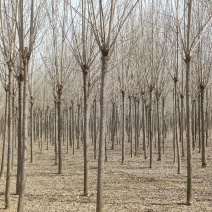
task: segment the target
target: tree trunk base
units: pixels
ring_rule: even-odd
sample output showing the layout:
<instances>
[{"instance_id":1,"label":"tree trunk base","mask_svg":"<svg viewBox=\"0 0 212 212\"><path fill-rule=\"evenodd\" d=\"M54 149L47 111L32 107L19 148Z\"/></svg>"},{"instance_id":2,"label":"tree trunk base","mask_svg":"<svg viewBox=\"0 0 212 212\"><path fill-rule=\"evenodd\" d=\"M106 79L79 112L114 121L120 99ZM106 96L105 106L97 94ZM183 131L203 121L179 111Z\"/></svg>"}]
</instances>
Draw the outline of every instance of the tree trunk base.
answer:
<instances>
[{"instance_id":1,"label":"tree trunk base","mask_svg":"<svg viewBox=\"0 0 212 212\"><path fill-rule=\"evenodd\" d=\"M206 163L202 163L202 168L206 168L207 164Z\"/></svg>"},{"instance_id":2,"label":"tree trunk base","mask_svg":"<svg viewBox=\"0 0 212 212\"><path fill-rule=\"evenodd\" d=\"M187 202L186 204L187 206L191 206L193 204L191 202Z\"/></svg>"}]
</instances>

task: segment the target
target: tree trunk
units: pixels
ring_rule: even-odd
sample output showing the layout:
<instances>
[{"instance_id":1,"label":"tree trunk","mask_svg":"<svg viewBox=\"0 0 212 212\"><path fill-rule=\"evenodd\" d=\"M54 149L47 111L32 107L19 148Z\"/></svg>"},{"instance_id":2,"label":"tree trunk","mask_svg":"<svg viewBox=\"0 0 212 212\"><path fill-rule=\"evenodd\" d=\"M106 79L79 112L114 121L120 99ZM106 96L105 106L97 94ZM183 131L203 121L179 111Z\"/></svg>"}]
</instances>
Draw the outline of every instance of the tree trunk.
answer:
<instances>
[{"instance_id":1,"label":"tree trunk","mask_svg":"<svg viewBox=\"0 0 212 212\"><path fill-rule=\"evenodd\" d=\"M189 0L188 3L188 14L187 33L187 40L186 45L187 45L185 54L186 58L185 57L186 67L186 118L187 124L186 122L187 136L187 205L191 205L192 203L192 182L193 178L192 173L192 148L190 134L190 90L190 63L191 59L190 50L190 38L191 24L192 14L191 16L192 10L192 0Z\"/></svg>"},{"instance_id":2,"label":"tree trunk","mask_svg":"<svg viewBox=\"0 0 212 212\"><path fill-rule=\"evenodd\" d=\"M41 143L40 147L40 151L44 150L43 149L43 113L41 108L40 111L40 145Z\"/></svg>"},{"instance_id":3,"label":"tree trunk","mask_svg":"<svg viewBox=\"0 0 212 212\"><path fill-rule=\"evenodd\" d=\"M30 124L31 122L30 127L30 140L31 154L30 162L33 163L33 98L31 95L31 102L29 103L31 103L30 107L31 105L30 110Z\"/></svg>"},{"instance_id":4,"label":"tree trunk","mask_svg":"<svg viewBox=\"0 0 212 212\"><path fill-rule=\"evenodd\" d=\"M28 137L28 61L26 58L24 62L24 77L23 104L23 139L21 163L21 173L20 188L18 204L18 212L24 212L25 194L26 175L27 156ZM25 50L26 52L26 49Z\"/></svg>"},{"instance_id":5,"label":"tree trunk","mask_svg":"<svg viewBox=\"0 0 212 212\"><path fill-rule=\"evenodd\" d=\"M148 120L149 118L148 125L149 136L150 150L150 164L149 168L152 168L153 158L153 152L152 137L152 92L153 88L154 87L150 86L150 90L149 93L150 91L149 102L149 113Z\"/></svg>"},{"instance_id":6,"label":"tree trunk","mask_svg":"<svg viewBox=\"0 0 212 212\"><path fill-rule=\"evenodd\" d=\"M72 146L73 150L73 154L74 156L75 146L75 135L74 137L75 133L74 135L75 124L74 113L74 104L72 101L72 140L73 148Z\"/></svg>"},{"instance_id":7,"label":"tree trunk","mask_svg":"<svg viewBox=\"0 0 212 212\"><path fill-rule=\"evenodd\" d=\"M112 145L111 149L113 150L115 145L115 124L116 120L115 113L115 103L113 103L112 110L112 122L111 135L111 139Z\"/></svg>"},{"instance_id":8,"label":"tree trunk","mask_svg":"<svg viewBox=\"0 0 212 212\"><path fill-rule=\"evenodd\" d=\"M14 85L14 77L12 77L12 134L11 132L12 136L12 155L11 168L13 171L14 165L14 157L15 141L16 134L15 131L15 118L16 120L15 113L15 95L14 88L15 90Z\"/></svg>"},{"instance_id":9,"label":"tree trunk","mask_svg":"<svg viewBox=\"0 0 212 212\"><path fill-rule=\"evenodd\" d=\"M94 99L94 121L93 126L94 130L93 128L94 132L93 131L94 135L94 159L96 159L96 151L97 147L96 149L97 143L97 136L96 121L97 117L95 116L97 116L96 105L96 99Z\"/></svg>"},{"instance_id":10,"label":"tree trunk","mask_svg":"<svg viewBox=\"0 0 212 212\"><path fill-rule=\"evenodd\" d=\"M149 132L149 107L147 104L145 108L146 120L146 125L147 139L147 147L149 147L150 143L149 139L150 141Z\"/></svg>"},{"instance_id":11,"label":"tree trunk","mask_svg":"<svg viewBox=\"0 0 212 212\"><path fill-rule=\"evenodd\" d=\"M174 165L176 162L176 128L175 124L176 126L175 115L175 89L173 89L173 126L172 124L173 132L173 146L174 156L173 154L174 158Z\"/></svg>"},{"instance_id":12,"label":"tree trunk","mask_svg":"<svg viewBox=\"0 0 212 212\"><path fill-rule=\"evenodd\" d=\"M146 144L146 129L145 124L146 126L145 117L145 103L142 95L142 118L143 126L142 124L143 138L143 145L144 155L144 159L147 159Z\"/></svg>"},{"instance_id":13,"label":"tree trunk","mask_svg":"<svg viewBox=\"0 0 212 212\"><path fill-rule=\"evenodd\" d=\"M54 117L54 134L55 132L54 138L55 152L55 165L59 164L58 163L58 143L57 138L58 140L57 135L57 102L55 98L54 104L55 108Z\"/></svg>"},{"instance_id":14,"label":"tree trunk","mask_svg":"<svg viewBox=\"0 0 212 212\"><path fill-rule=\"evenodd\" d=\"M125 102L125 93L122 89L122 164L124 164L125 160L125 140L124 142L125 136L124 137L125 132L125 104L124 106Z\"/></svg>"},{"instance_id":15,"label":"tree trunk","mask_svg":"<svg viewBox=\"0 0 212 212\"><path fill-rule=\"evenodd\" d=\"M19 103L18 112L18 145L17 162L17 172L16 189L16 194L19 194L20 189L21 171L21 167L22 149L22 116L23 112L22 109L23 104L22 103L23 99L22 94L23 96L23 76L20 72L18 82L18 93L19 91L18 100L18 105Z\"/></svg>"},{"instance_id":16,"label":"tree trunk","mask_svg":"<svg viewBox=\"0 0 212 212\"><path fill-rule=\"evenodd\" d=\"M5 161L5 150L6 146L5 148L6 138L7 130L8 130L7 128L8 124L7 126L8 118L8 87L6 87L5 92L6 90L6 95L5 110L4 124L3 127L4 125L3 136L3 140L2 155L1 168L0 179L2 179L4 175Z\"/></svg>"},{"instance_id":17,"label":"tree trunk","mask_svg":"<svg viewBox=\"0 0 212 212\"><path fill-rule=\"evenodd\" d=\"M198 100L198 130L199 144L199 154L201 151L201 147L202 143L201 138L201 94L199 91Z\"/></svg>"},{"instance_id":18,"label":"tree trunk","mask_svg":"<svg viewBox=\"0 0 212 212\"><path fill-rule=\"evenodd\" d=\"M129 135L130 149L131 159L133 155L133 150L132 135L132 98L133 97L129 96Z\"/></svg>"},{"instance_id":19,"label":"tree trunk","mask_svg":"<svg viewBox=\"0 0 212 212\"><path fill-rule=\"evenodd\" d=\"M63 147L65 144L65 137L66 125L66 121L65 117L66 115L66 111L64 107L62 114L61 121L61 127L62 131L61 129L63 143Z\"/></svg>"},{"instance_id":20,"label":"tree trunk","mask_svg":"<svg viewBox=\"0 0 212 212\"><path fill-rule=\"evenodd\" d=\"M119 137L120 131L119 133L120 127L120 123L118 111L118 106L116 106L115 109L115 118L116 116L115 121L115 132L117 143L118 146L120 143L119 139L120 135Z\"/></svg>"},{"instance_id":21,"label":"tree trunk","mask_svg":"<svg viewBox=\"0 0 212 212\"><path fill-rule=\"evenodd\" d=\"M103 183L104 165L104 149L105 145L104 144L105 141L104 136L105 134L104 111L105 113L104 96L105 78L107 69L108 57L107 53L106 55L102 54L101 80L100 99L100 134L99 147L98 166L98 170L97 189L97 201L96 212L102 212L103 210Z\"/></svg>"},{"instance_id":22,"label":"tree trunk","mask_svg":"<svg viewBox=\"0 0 212 212\"><path fill-rule=\"evenodd\" d=\"M181 172L181 163L180 148L178 136L178 126L177 119L178 121L177 114L177 78L175 79L174 90L174 104L175 106L174 111L175 115L174 113L174 118L175 124L174 122L175 128L175 139L177 148L177 152L178 166L178 174L182 173Z\"/></svg>"},{"instance_id":23,"label":"tree trunk","mask_svg":"<svg viewBox=\"0 0 212 212\"><path fill-rule=\"evenodd\" d=\"M80 143L79 145L80 141L80 104L77 105L78 111L78 116L77 129L77 149L81 148L80 147Z\"/></svg>"},{"instance_id":24,"label":"tree trunk","mask_svg":"<svg viewBox=\"0 0 212 212\"><path fill-rule=\"evenodd\" d=\"M138 119L137 114L137 102L135 98L134 101L134 126L135 124L134 129L135 144L135 156L139 155L138 154L138 150L137 145L138 144L137 139L137 129L138 131L137 127L138 129L137 124L137 117Z\"/></svg>"},{"instance_id":25,"label":"tree trunk","mask_svg":"<svg viewBox=\"0 0 212 212\"><path fill-rule=\"evenodd\" d=\"M12 150L13 152L12 145L12 138L13 140L12 129L13 118L12 115L12 102L13 88L12 84L13 80L13 75L12 70L9 66L9 88L8 105L8 146L7 163L7 176L6 183L5 200L6 205L5 207L6 209L10 209L11 205L11 195L10 197L11 189L11 174L12 156Z\"/></svg>"},{"instance_id":26,"label":"tree trunk","mask_svg":"<svg viewBox=\"0 0 212 212\"><path fill-rule=\"evenodd\" d=\"M161 161L161 142L160 127L160 122L159 107L159 98L158 96L156 100L157 108L157 123L158 131L157 129L158 135L158 161Z\"/></svg>"},{"instance_id":27,"label":"tree trunk","mask_svg":"<svg viewBox=\"0 0 212 212\"><path fill-rule=\"evenodd\" d=\"M197 104L195 100L194 107L194 117L195 115L194 122L194 134L195 144L197 140L197 105L196 107Z\"/></svg>"},{"instance_id":28,"label":"tree trunk","mask_svg":"<svg viewBox=\"0 0 212 212\"><path fill-rule=\"evenodd\" d=\"M209 102L208 97L208 91L206 94L206 100L207 100L205 112L205 121L206 135L206 140L205 144L206 142L206 147L208 147L208 143L209 133L210 128L208 127L210 127L209 124L209 119L210 121L209 114L211 113L208 113L208 108L209 110L208 106Z\"/></svg>"},{"instance_id":29,"label":"tree trunk","mask_svg":"<svg viewBox=\"0 0 212 212\"><path fill-rule=\"evenodd\" d=\"M181 116L180 131L181 144L182 148L182 157L186 156L185 155L184 150L184 140L183 136L184 138L184 132L183 134L184 128L184 97L181 93Z\"/></svg>"},{"instance_id":30,"label":"tree trunk","mask_svg":"<svg viewBox=\"0 0 212 212\"><path fill-rule=\"evenodd\" d=\"M69 144L71 148L72 146L72 107L69 107Z\"/></svg>"},{"instance_id":31,"label":"tree trunk","mask_svg":"<svg viewBox=\"0 0 212 212\"><path fill-rule=\"evenodd\" d=\"M201 122L202 126L201 127L202 148L202 166L204 169L207 165L206 160L206 149L205 134L205 127L204 122L205 124L204 115L204 90L205 88L202 84L200 88L201 96L201 120L202 118Z\"/></svg>"},{"instance_id":32,"label":"tree trunk","mask_svg":"<svg viewBox=\"0 0 212 212\"><path fill-rule=\"evenodd\" d=\"M192 199L192 162L191 164L192 158L192 148L190 136L190 58L189 56L186 60L186 118L187 136L187 205L191 205Z\"/></svg>"},{"instance_id":33,"label":"tree trunk","mask_svg":"<svg viewBox=\"0 0 212 212\"><path fill-rule=\"evenodd\" d=\"M88 70L85 68L83 71L83 82L84 100L84 129L83 134L84 152L84 196L87 196L88 194L88 150L87 133L87 129L88 115L87 117L88 109L88 93L87 89L88 87Z\"/></svg>"},{"instance_id":34,"label":"tree trunk","mask_svg":"<svg viewBox=\"0 0 212 212\"><path fill-rule=\"evenodd\" d=\"M137 142L137 155L139 152L139 142L140 128L140 123L139 125L140 117L140 112L139 108L140 104L139 105L140 101L138 98L136 102L137 106L137 120L136 127L137 127L136 131L136 135L137 139L136 138Z\"/></svg>"},{"instance_id":35,"label":"tree trunk","mask_svg":"<svg viewBox=\"0 0 212 212\"><path fill-rule=\"evenodd\" d=\"M107 133L105 133L105 162L109 161L108 160L107 153Z\"/></svg>"},{"instance_id":36,"label":"tree trunk","mask_svg":"<svg viewBox=\"0 0 212 212\"><path fill-rule=\"evenodd\" d=\"M81 139L80 139L82 144L83 144L83 140L84 130L84 123L83 110L83 106L81 103L80 108L81 113L80 118L80 135Z\"/></svg>"},{"instance_id":37,"label":"tree trunk","mask_svg":"<svg viewBox=\"0 0 212 212\"><path fill-rule=\"evenodd\" d=\"M46 150L50 149L49 148L49 135L50 123L49 119L50 121L49 107L47 107L46 114L46 125L45 123L46 127L45 125L46 133Z\"/></svg>"},{"instance_id":38,"label":"tree trunk","mask_svg":"<svg viewBox=\"0 0 212 212\"><path fill-rule=\"evenodd\" d=\"M62 88L61 86L63 85L58 85L58 101L57 103L58 109L57 113L58 111L58 173L61 174L62 172L62 151L61 136L61 98L62 92Z\"/></svg>"},{"instance_id":39,"label":"tree trunk","mask_svg":"<svg viewBox=\"0 0 212 212\"><path fill-rule=\"evenodd\" d=\"M191 125L192 131L191 129L192 135L192 147L194 151L195 149L195 100L193 100L192 103L192 111L191 112L192 116L191 121Z\"/></svg>"},{"instance_id":40,"label":"tree trunk","mask_svg":"<svg viewBox=\"0 0 212 212\"><path fill-rule=\"evenodd\" d=\"M162 141L163 155L165 152L165 117L164 113L165 107L165 100L166 99L162 98Z\"/></svg>"}]
</instances>

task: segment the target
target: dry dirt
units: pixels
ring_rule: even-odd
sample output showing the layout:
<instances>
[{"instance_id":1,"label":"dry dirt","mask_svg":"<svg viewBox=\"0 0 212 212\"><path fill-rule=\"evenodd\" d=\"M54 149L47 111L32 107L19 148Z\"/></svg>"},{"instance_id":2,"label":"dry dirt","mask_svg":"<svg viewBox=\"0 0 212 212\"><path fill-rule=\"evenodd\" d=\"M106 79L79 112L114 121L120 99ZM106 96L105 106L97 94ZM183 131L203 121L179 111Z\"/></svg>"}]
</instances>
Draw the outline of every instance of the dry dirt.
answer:
<instances>
[{"instance_id":1,"label":"dry dirt","mask_svg":"<svg viewBox=\"0 0 212 212\"><path fill-rule=\"evenodd\" d=\"M209 140L209 146L207 149L207 168L201 168L201 156L196 149L193 153L193 192L194 202L192 206L185 206L186 196L186 158L182 158L182 170L181 174L177 174L177 165L173 165L173 155L171 138L166 141L166 150L162 157L162 161L157 161L157 150L155 149L154 155L153 168L149 169L149 158L145 161L142 152L136 157L131 158L129 152L129 143L126 144L126 163L121 166L121 145L116 145L114 150L108 150L108 162L105 163L104 182L104 212L111 212L116 211L125 212L183 212L212 212L212 140ZM26 205L26 211L43 212L51 212L55 211L60 212L66 211L75 212L94 212L96 203L97 160L94 160L92 152L93 146L89 146L89 197L82 196L83 192L83 146L78 150L76 150L74 156L71 151L67 154L64 145L63 160L63 175L57 175L57 166L54 165L54 149L51 145L48 151L44 149L42 152L38 149L38 144L34 143L35 150L34 163L28 163L27 172ZM15 178L16 168L14 167L12 179L12 207L11 211L16 211L18 197L15 193ZM0 211L5 211L4 206L5 177L0 183Z\"/></svg>"}]
</instances>

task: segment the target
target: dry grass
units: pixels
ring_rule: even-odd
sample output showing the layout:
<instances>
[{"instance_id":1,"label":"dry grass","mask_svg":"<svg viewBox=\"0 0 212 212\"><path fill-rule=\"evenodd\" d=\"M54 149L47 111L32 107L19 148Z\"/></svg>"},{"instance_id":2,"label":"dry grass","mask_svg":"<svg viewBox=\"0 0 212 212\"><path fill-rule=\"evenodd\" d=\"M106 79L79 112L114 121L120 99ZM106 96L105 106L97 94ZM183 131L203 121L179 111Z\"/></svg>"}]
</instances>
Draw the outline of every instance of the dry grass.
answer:
<instances>
[{"instance_id":1,"label":"dry grass","mask_svg":"<svg viewBox=\"0 0 212 212\"><path fill-rule=\"evenodd\" d=\"M207 168L201 168L201 156L196 149L193 153L193 171L194 179L193 183L194 193L194 204L191 206L185 206L186 194L186 158L182 158L182 173L177 175L177 165L173 165L173 154L171 146L171 138L166 141L166 152L162 156L162 161L157 161L157 153L155 148L154 157L153 168L149 170L149 159L145 160L141 151L138 157L130 158L129 149L129 143L126 144L126 161L124 165L121 165L121 145L116 145L114 150L108 150L108 162L105 163L104 186L104 212L110 212L114 211L129 212L179 212L185 211L198 212L212 212L212 141L209 142L210 146L207 149ZM82 196L83 192L83 156L82 145L80 150L76 150L75 155L72 155L71 150L67 155L64 145L63 162L63 175L57 175L57 166L54 165L54 149L52 145L49 150L40 151L37 144L35 142L35 156L33 164L28 163L26 197L26 211L45 212L51 212L55 211L60 212L66 211L75 212L91 212L95 211L96 197L97 161L93 159L92 151L93 147L89 147L90 168L89 177L89 197ZM15 194L15 177L16 169L14 168L12 179L12 207L10 211L16 211L18 198ZM4 204L5 178L0 181L0 211L5 211Z\"/></svg>"}]
</instances>

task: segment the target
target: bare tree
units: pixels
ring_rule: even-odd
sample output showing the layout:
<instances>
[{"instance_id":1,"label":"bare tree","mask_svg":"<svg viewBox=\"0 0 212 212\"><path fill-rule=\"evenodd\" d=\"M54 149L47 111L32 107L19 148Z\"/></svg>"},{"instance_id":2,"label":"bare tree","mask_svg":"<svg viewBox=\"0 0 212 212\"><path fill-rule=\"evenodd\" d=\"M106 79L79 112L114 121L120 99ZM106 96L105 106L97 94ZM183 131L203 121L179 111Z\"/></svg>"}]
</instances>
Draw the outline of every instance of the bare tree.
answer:
<instances>
[{"instance_id":1,"label":"bare tree","mask_svg":"<svg viewBox=\"0 0 212 212\"><path fill-rule=\"evenodd\" d=\"M70 3L71 13L72 32L72 36L71 37L72 41L69 39L69 45L74 57L76 60L82 71L83 77L83 116L84 114L83 121L83 134L84 154L84 195L87 196L88 194L88 143L87 139L88 129L88 123L89 101L89 96L90 90L92 86L92 78L91 67L94 62L96 57L98 54L98 49L95 48L95 39L92 31L89 26L88 19L87 0L82 0L81 5L81 24L79 29L74 23L75 19L79 16L74 15L76 10ZM79 137L78 140L79 142Z\"/></svg>"},{"instance_id":2,"label":"bare tree","mask_svg":"<svg viewBox=\"0 0 212 212\"><path fill-rule=\"evenodd\" d=\"M15 48L16 42L16 37L17 33L16 24L14 20L17 19L17 10L18 6L17 2L15 5L11 5L9 6L14 6L14 11L9 7L5 8L5 2L3 2L4 6L4 10L2 6L2 1L0 1L0 7L1 31L1 38L3 46L1 48L4 59L9 71L8 78L8 116L7 120L8 128L8 144L7 173L6 188L5 197L6 209L9 209L11 206L11 200L10 196L11 190L11 178L12 162L13 132L13 102L12 104L13 98L13 79L15 64L16 57L17 53ZM9 24L8 19L8 15L11 20L11 24ZM12 14L10 14L10 11L12 11ZM3 175L3 170L2 173Z\"/></svg>"},{"instance_id":3,"label":"bare tree","mask_svg":"<svg viewBox=\"0 0 212 212\"><path fill-rule=\"evenodd\" d=\"M130 62L131 60L130 55L132 54L132 50L135 45L135 42L131 34L133 33L131 28L130 30L130 27L129 29L130 21L126 24L125 34L121 33L121 43L120 48L116 47L116 53L117 55L120 51L122 53L121 55L119 54L121 58L120 61L120 67L117 67L118 80L121 92L122 106L122 116L121 121L122 119L122 124L121 128L122 128L121 132L122 148L122 156L121 163L124 164L125 162L125 114L126 96L127 89L129 88L130 80L129 81L130 75L130 70L131 66Z\"/></svg>"},{"instance_id":4,"label":"bare tree","mask_svg":"<svg viewBox=\"0 0 212 212\"><path fill-rule=\"evenodd\" d=\"M6 144L5 146L6 142L7 134L8 128L7 130L8 109L8 87L7 82L2 82L5 92L6 97L5 100L5 112L4 119L5 123L4 125L3 140L2 151L1 166L0 179L2 179L4 175L5 161L5 152ZM6 78L2 80L1 78L1 81L6 81L7 77ZM2 74L5 75L5 73ZM2 79L2 76L1 77Z\"/></svg>"},{"instance_id":5,"label":"bare tree","mask_svg":"<svg viewBox=\"0 0 212 212\"><path fill-rule=\"evenodd\" d=\"M112 53L111 49L113 48L116 41L119 33L123 25L127 18L138 2L139 1L133 2L125 1L122 5L122 10L119 19L117 19L117 23L115 23L116 19L115 12L119 3L113 0L104 2L100 0L98 1L92 0L88 0L88 7L89 21L95 37L98 46L101 52L101 79L100 102L100 136L99 147L98 170L97 195L97 204L96 211L101 212L103 209L103 180L104 158L104 146L105 148L104 141L105 141L104 137L105 133L104 120L104 112L105 108L104 101L105 89L104 91L105 83L105 79L108 66L109 59L109 55ZM99 11L98 13L95 7L96 5Z\"/></svg>"},{"instance_id":6,"label":"bare tree","mask_svg":"<svg viewBox=\"0 0 212 212\"><path fill-rule=\"evenodd\" d=\"M26 171L27 155L28 133L28 101L29 96L28 85L29 71L28 71L30 59L35 43L41 18L42 10L42 4L36 4L36 8L33 0L25 4L24 0L20 0L17 5L18 5L18 13L19 17L16 21L16 25L18 34L19 42L20 67L20 73L21 78L23 75L23 122L21 123L23 135L21 145L22 150L21 151L21 157L19 154L20 161L17 162L20 164L20 181L21 182L17 181L19 198L18 203L18 211L24 211L24 201L26 181ZM30 19L27 24L25 21L25 13L24 12L27 6L29 6ZM19 105L21 106L21 102ZM27 41L28 38L28 43Z\"/></svg>"},{"instance_id":7,"label":"bare tree","mask_svg":"<svg viewBox=\"0 0 212 212\"><path fill-rule=\"evenodd\" d=\"M46 10L51 28L53 37L50 41L54 49L49 49L49 47L45 46L44 52L41 53L44 64L48 73L48 80L51 85L53 89L53 94L55 105L55 116L57 123L57 130L55 128L55 133L57 132L57 135L55 135L55 163L56 165L58 160L58 173L61 174L62 172L62 110L61 112L62 104L62 99L63 93L67 84L67 80L69 79L71 71L71 66L73 62L72 58L67 54L68 50L65 41L66 36L68 30L66 25L67 17L67 3L63 1L61 5L56 2L51 1L49 5L46 5ZM63 9L61 14L59 9L60 5ZM43 53L47 53L47 57L44 57Z\"/></svg>"},{"instance_id":8,"label":"bare tree","mask_svg":"<svg viewBox=\"0 0 212 212\"><path fill-rule=\"evenodd\" d=\"M192 54L194 50L194 49L200 40L201 36L203 33L205 28L207 27L211 20L212 16L210 13L202 27L198 30L196 34L191 34L192 32L194 33L192 29L192 15L193 1L189 0L187 4L187 28L185 31L186 38L184 43L183 44L183 48L185 56L186 72L186 119L187 139L187 205L191 205L192 203L192 181L193 177L192 170L192 151L191 147L190 126L190 116L191 118L190 109L190 71Z\"/></svg>"}]
</instances>

